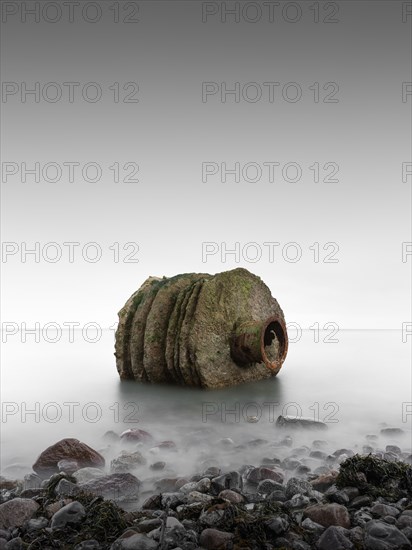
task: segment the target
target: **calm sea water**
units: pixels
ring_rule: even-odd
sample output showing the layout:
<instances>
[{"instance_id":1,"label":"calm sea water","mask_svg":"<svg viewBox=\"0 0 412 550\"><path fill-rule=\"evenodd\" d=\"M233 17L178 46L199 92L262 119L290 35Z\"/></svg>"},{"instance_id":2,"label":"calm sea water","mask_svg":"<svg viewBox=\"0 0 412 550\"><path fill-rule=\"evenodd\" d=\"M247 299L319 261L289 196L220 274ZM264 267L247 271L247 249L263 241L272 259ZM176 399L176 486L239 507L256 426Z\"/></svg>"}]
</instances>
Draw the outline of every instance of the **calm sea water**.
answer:
<instances>
[{"instance_id":1,"label":"calm sea water","mask_svg":"<svg viewBox=\"0 0 412 550\"><path fill-rule=\"evenodd\" d=\"M29 471L38 454L49 445L65 437L74 437L105 453L110 458L120 451L116 446L109 447L102 435L109 430L119 433L126 429L136 427L150 431L156 441L174 440L179 450L168 458L177 474L197 471L199 462L209 458L231 466L241 463L254 463L260 451L253 447L236 458L226 453L228 445L219 440L230 437L236 445L260 438L276 442L283 432L274 426L280 413L322 420L330 426L326 434L295 433L295 445L307 443L317 438L327 439L331 451L343 447L361 449L367 434L377 434L384 425L403 428L404 434L388 441L381 438L378 443L383 447L388 442L398 443L404 450L412 448L412 390L410 342L402 342L401 331L340 331L335 337L339 342L326 343L327 333L319 333L319 342L314 342L314 331L303 332L300 341L290 344L288 356L278 376L271 380L214 391L165 386L143 385L133 382L120 382L115 365L113 332L106 331L99 342L93 344L83 341L80 333L76 333L73 344L63 337L56 343L10 340L3 347L1 396L2 400L1 434L2 438L1 463L2 474L11 477ZM164 458L152 451L154 461Z\"/></svg>"}]
</instances>

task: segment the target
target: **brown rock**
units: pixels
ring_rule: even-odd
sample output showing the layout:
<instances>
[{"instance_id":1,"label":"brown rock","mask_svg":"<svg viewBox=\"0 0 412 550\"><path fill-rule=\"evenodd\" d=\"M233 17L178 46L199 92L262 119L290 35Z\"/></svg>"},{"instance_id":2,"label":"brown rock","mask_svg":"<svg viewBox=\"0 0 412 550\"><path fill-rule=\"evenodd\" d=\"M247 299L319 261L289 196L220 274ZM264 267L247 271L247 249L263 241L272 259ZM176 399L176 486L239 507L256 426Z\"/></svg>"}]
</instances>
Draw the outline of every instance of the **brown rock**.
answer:
<instances>
[{"instance_id":1,"label":"brown rock","mask_svg":"<svg viewBox=\"0 0 412 550\"><path fill-rule=\"evenodd\" d=\"M340 526L349 529L350 527L350 517L346 507L335 503L329 504L317 504L309 507L304 511L304 515L313 521L325 527L334 526Z\"/></svg>"},{"instance_id":2,"label":"brown rock","mask_svg":"<svg viewBox=\"0 0 412 550\"><path fill-rule=\"evenodd\" d=\"M27 521L33 517L39 506L36 502L30 499L15 498L0 505L0 529L7 529L21 526Z\"/></svg>"},{"instance_id":3,"label":"brown rock","mask_svg":"<svg viewBox=\"0 0 412 550\"><path fill-rule=\"evenodd\" d=\"M244 497L240 494L236 492L229 489L228 489L221 491L218 496L220 498L227 500L235 505L244 501Z\"/></svg>"},{"instance_id":4,"label":"brown rock","mask_svg":"<svg viewBox=\"0 0 412 550\"><path fill-rule=\"evenodd\" d=\"M314 489L320 492L324 492L335 483L338 473L337 471L332 471L325 474L320 475L320 476L310 482L313 488Z\"/></svg>"},{"instance_id":5,"label":"brown rock","mask_svg":"<svg viewBox=\"0 0 412 550\"><path fill-rule=\"evenodd\" d=\"M33 466L33 470L42 477L46 478L59 471L58 464L63 459L76 461L80 468L87 467L102 467L106 464L104 458L96 451L87 445L74 438L65 438L44 450L37 459Z\"/></svg>"}]
</instances>

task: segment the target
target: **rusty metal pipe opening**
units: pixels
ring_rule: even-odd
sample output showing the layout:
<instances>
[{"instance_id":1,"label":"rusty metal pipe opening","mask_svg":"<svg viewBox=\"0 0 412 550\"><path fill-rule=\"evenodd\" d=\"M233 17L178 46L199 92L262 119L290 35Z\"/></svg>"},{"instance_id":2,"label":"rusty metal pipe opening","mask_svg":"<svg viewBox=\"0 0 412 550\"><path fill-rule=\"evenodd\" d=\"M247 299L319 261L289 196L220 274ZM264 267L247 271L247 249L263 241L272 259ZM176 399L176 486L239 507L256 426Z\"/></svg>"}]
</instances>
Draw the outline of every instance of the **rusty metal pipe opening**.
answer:
<instances>
[{"instance_id":1,"label":"rusty metal pipe opening","mask_svg":"<svg viewBox=\"0 0 412 550\"><path fill-rule=\"evenodd\" d=\"M238 365L243 366L250 365L254 363L264 363L266 367L273 371L279 371L287 355L288 341L286 327L282 319L276 316L272 316L264 321L259 321L243 323L239 324L235 329L231 344L231 354L233 359Z\"/></svg>"}]
</instances>

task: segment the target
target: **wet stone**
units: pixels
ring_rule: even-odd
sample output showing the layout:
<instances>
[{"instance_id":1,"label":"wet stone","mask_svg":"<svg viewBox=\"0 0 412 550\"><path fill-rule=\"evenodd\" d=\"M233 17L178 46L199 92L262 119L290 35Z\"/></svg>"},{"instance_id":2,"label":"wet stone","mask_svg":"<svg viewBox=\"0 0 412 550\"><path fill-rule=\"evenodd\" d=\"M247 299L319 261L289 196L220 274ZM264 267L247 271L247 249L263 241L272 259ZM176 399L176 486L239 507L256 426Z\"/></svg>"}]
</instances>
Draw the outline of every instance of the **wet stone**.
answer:
<instances>
[{"instance_id":1,"label":"wet stone","mask_svg":"<svg viewBox=\"0 0 412 550\"><path fill-rule=\"evenodd\" d=\"M324 452L319 450L315 450L310 452L309 455L311 458L315 458L320 460L324 460L326 459L328 455Z\"/></svg>"},{"instance_id":2,"label":"wet stone","mask_svg":"<svg viewBox=\"0 0 412 550\"><path fill-rule=\"evenodd\" d=\"M301 526L304 530L314 534L315 535L320 536L320 535L325 529L325 527L315 522L308 518L307 518L302 521Z\"/></svg>"},{"instance_id":3,"label":"wet stone","mask_svg":"<svg viewBox=\"0 0 412 550\"><path fill-rule=\"evenodd\" d=\"M265 524L266 528L271 532L278 536L284 534L289 528L289 524L287 520L282 517L275 517L265 522Z\"/></svg>"},{"instance_id":4,"label":"wet stone","mask_svg":"<svg viewBox=\"0 0 412 550\"><path fill-rule=\"evenodd\" d=\"M75 501L68 504L55 513L52 518L51 523L51 529L63 529L71 525L80 523L84 518L86 514L85 509L81 503Z\"/></svg>"},{"instance_id":5,"label":"wet stone","mask_svg":"<svg viewBox=\"0 0 412 550\"><path fill-rule=\"evenodd\" d=\"M355 548L353 544L348 537L349 533L350 532L346 529L341 528L343 527L329 526L320 537L317 543L318 550L351 550Z\"/></svg>"},{"instance_id":6,"label":"wet stone","mask_svg":"<svg viewBox=\"0 0 412 550\"><path fill-rule=\"evenodd\" d=\"M119 538L114 542L110 548L110 550L156 550L158 547L158 543L153 540L145 535L137 533L137 534L130 536L126 538Z\"/></svg>"},{"instance_id":7,"label":"wet stone","mask_svg":"<svg viewBox=\"0 0 412 550\"><path fill-rule=\"evenodd\" d=\"M388 452L394 453L398 455L402 452L400 448L401 447L399 447L395 445L388 445L385 447L385 451Z\"/></svg>"},{"instance_id":8,"label":"wet stone","mask_svg":"<svg viewBox=\"0 0 412 550\"><path fill-rule=\"evenodd\" d=\"M157 471L162 470L165 468L166 464L164 461L159 461L150 465L150 469Z\"/></svg>"},{"instance_id":9,"label":"wet stone","mask_svg":"<svg viewBox=\"0 0 412 550\"><path fill-rule=\"evenodd\" d=\"M241 494L234 491L227 489L229 490L224 490L219 493L218 497L227 500L232 503L236 504L240 503L244 501L244 497Z\"/></svg>"},{"instance_id":10,"label":"wet stone","mask_svg":"<svg viewBox=\"0 0 412 550\"><path fill-rule=\"evenodd\" d=\"M318 504L308 507L305 511L305 516L326 527L333 525L348 528L350 527L350 517L346 507L335 503L329 504Z\"/></svg>"},{"instance_id":11,"label":"wet stone","mask_svg":"<svg viewBox=\"0 0 412 550\"><path fill-rule=\"evenodd\" d=\"M365 525L365 546L366 550L376 550L380 549L387 550L392 550L403 548L411 548L410 542L402 532L394 526L385 523L379 520L372 520Z\"/></svg>"},{"instance_id":12,"label":"wet stone","mask_svg":"<svg viewBox=\"0 0 412 550\"><path fill-rule=\"evenodd\" d=\"M389 436L399 435L404 433L404 430L400 428L392 427L387 427L389 428L384 428L380 430L380 432L382 435Z\"/></svg>"},{"instance_id":13,"label":"wet stone","mask_svg":"<svg viewBox=\"0 0 412 550\"><path fill-rule=\"evenodd\" d=\"M371 510L370 510L373 515L379 517L389 516L396 517L400 515L400 511L395 507L381 503L377 503L372 506Z\"/></svg>"},{"instance_id":14,"label":"wet stone","mask_svg":"<svg viewBox=\"0 0 412 550\"><path fill-rule=\"evenodd\" d=\"M89 539L81 542L74 547L74 550L98 550L102 548L102 547L97 540L93 539Z\"/></svg>"},{"instance_id":15,"label":"wet stone","mask_svg":"<svg viewBox=\"0 0 412 550\"><path fill-rule=\"evenodd\" d=\"M58 470L67 474L71 475L76 471L79 469L79 465L77 461L62 459L57 464Z\"/></svg>"},{"instance_id":16,"label":"wet stone","mask_svg":"<svg viewBox=\"0 0 412 550\"><path fill-rule=\"evenodd\" d=\"M11 527L19 527L34 516L40 505L34 501L29 499L15 498L0 505L0 529L7 529Z\"/></svg>"},{"instance_id":17,"label":"wet stone","mask_svg":"<svg viewBox=\"0 0 412 550\"><path fill-rule=\"evenodd\" d=\"M300 461L298 459L289 457L289 458L284 459L282 463L281 462L281 467L285 470L293 471L294 470L298 468L302 465Z\"/></svg>"},{"instance_id":18,"label":"wet stone","mask_svg":"<svg viewBox=\"0 0 412 550\"><path fill-rule=\"evenodd\" d=\"M312 495L313 491L313 487L309 482L296 478L290 478L286 485L285 493L287 498L290 499L297 494L308 495Z\"/></svg>"},{"instance_id":19,"label":"wet stone","mask_svg":"<svg viewBox=\"0 0 412 550\"><path fill-rule=\"evenodd\" d=\"M412 528L412 513L410 516L404 513L397 519L396 526L401 530L407 528L407 527Z\"/></svg>"},{"instance_id":20,"label":"wet stone","mask_svg":"<svg viewBox=\"0 0 412 550\"><path fill-rule=\"evenodd\" d=\"M203 530L200 536L199 542L202 547L208 550L213 550L221 548L224 549L233 538L233 534L212 528L208 528Z\"/></svg>"},{"instance_id":21,"label":"wet stone","mask_svg":"<svg viewBox=\"0 0 412 550\"><path fill-rule=\"evenodd\" d=\"M24 490L33 489L37 489L41 487L41 485L42 479L37 474L33 473L29 473L24 476L23 481L23 488Z\"/></svg>"},{"instance_id":22,"label":"wet stone","mask_svg":"<svg viewBox=\"0 0 412 550\"><path fill-rule=\"evenodd\" d=\"M49 522L47 518L43 517L39 517L37 518L33 518L28 521L26 525L26 529L29 531L34 531L38 530L43 529L48 526Z\"/></svg>"},{"instance_id":23,"label":"wet stone","mask_svg":"<svg viewBox=\"0 0 412 550\"><path fill-rule=\"evenodd\" d=\"M360 508L371 505L372 501L371 497L367 495L358 495L360 496L354 498L350 503L350 507L359 509Z\"/></svg>"},{"instance_id":24,"label":"wet stone","mask_svg":"<svg viewBox=\"0 0 412 550\"><path fill-rule=\"evenodd\" d=\"M232 472L216 477L211 480L211 489L217 493L225 489L242 490L243 486L243 481L241 475L236 471L232 471Z\"/></svg>"},{"instance_id":25,"label":"wet stone","mask_svg":"<svg viewBox=\"0 0 412 550\"><path fill-rule=\"evenodd\" d=\"M287 501L287 498L284 492L285 491L275 490L268 496L268 500L274 501L285 502Z\"/></svg>"},{"instance_id":26,"label":"wet stone","mask_svg":"<svg viewBox=\"0 0 412 550\"><path fill-rule=\"evenodd\" d=\"M6 543L4 547L5 550L22 550L24 547L23 541L21 537L15 537Z\"/></svg>"}]
</instances>

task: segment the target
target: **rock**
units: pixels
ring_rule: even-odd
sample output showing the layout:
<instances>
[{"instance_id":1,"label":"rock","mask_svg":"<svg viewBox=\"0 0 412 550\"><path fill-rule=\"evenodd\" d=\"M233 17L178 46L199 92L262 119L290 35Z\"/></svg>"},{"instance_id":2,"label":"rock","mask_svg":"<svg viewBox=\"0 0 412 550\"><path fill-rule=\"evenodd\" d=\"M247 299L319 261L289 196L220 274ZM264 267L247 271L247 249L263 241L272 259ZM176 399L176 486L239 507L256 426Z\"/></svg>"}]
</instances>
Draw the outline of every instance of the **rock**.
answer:
<instances>
[{"instance_id":1,"label":"rock","mask_svg":"<svg viewBox=\"0 0 412 550\"><path fill-rule=\"evenodd\" d=\"M209 491L211 487L211 481L210 479L206 477L202 477L196 484L195 490L199 492L204 493L209 492Z\"/></svg>"},{"instance_id":2,"label":"rock","mask_svg":"<svg viewBox=\"0 0 412 550\"><path fill-rule=\"evenodd\" d=\"M147 510L156 510L160 508L161 506L161 495L157 494L153 495L152 495L145 500L142 505L142 509Z\"/></svg>"},{"instance_id":3,"label":"rock","mask_svg":"<svg viewBox=\"0 0 412 550\"><path fill-rule=\"evenodd\" d=\"M139 451L132 452L122 451L121 455L111 461L110 469L112 473L123 473L130 472L141 466L146 464L147 461Z\"/></svg>"},{"instance_id":4,"label":"rock","mask_svg":"<svg viewBox=\"0 0 412 550\"><path fill-rule=\"evenodd\" d=\"M304 465L300 465L296 470L296 475L302 476L306 476L311 470L312 469L308 466Z\"/></svg>"},{"instance_id":5,"label":"rock","mask_svg":"<svg viewBox=\"0 0 412 550\"><path fill-rule=\"evenodd\" d=\"M380 430L380 433L383 435L388 436L399 435L405 432L400 428L387 427L389 428L384 428Z\"/></svg>"},{"instance_id":6,"label":"rock","mask_svg":"<svg viewBox=\"0 0 412 550\"><path fill-rule=\"evenodd\" d=\"M329 504L316 504L307 508L304 512L304 515L313 521L326 527L333 526L340 526L349 529L350 527L350 517L347 509L343 506L335 503Z\"/></svg>"},{"instance_id":7,"label":"rock","mask_svg":"<svg viewBox=\"0 0 412 550\"><path fill-rule=\"evenodd\" d=\"M396 518L392 516L384 516L380 519L386 523L388 524L395 525L396 523Z\"/></svg>"},{"instance_id":8,"label":"rock","mask_svg":"<svg viewBox=\"0 0 412 550\"><path fill-rule=\"evenodd\" d=\"M133 428L124 431L120 436L120 440L128 442L133 443L141 442L146 443L153 441L153 436L148 432L144 430L140 429Z\"/></svg>"},{"instance_id":9,"label":"rock","mask_svg":"<svg viewBox=\"0 0 412 550\"><path fill-rule=\"evenodd\" d=\"M178 488L182 493L187 494L192 491L196 490L197 483L196 481L193 481L186 483Z\"/></svg>"},{"instance_id":10,"label":"rock","mask_svg":"<svg viewBox=\"0 0 412 550\"><path fill-rule=\"evenodd\" d=\"M411 543L402 532L393 525L389 525L379 520L372 520L365 525L365 550L395 550L411 548Z\"/></svg>"},{"instance_id":11,"label":"rock","mask_svg":"<svg viewBox=\"0 0 412 550\"><path fill-rule=\"evenodd\" d=\"M0 529L8 529L14 527L19 527L34 516L39 507L39 504L30 499L15 498L0 505Z\"/></svg>"},{"instance_id":12,"label":"rock","mask_svg":"<svg viewBox=\"0 0 412 550\"><path fill-rule=\"evenodd\" d=\"M289 524L287 520L285 518L277 516L273 518L266 521L265 524L266 528L271 532L277 536L284 534L289 528Z\"/></svg>"},{"instance_id":13,"label":"rock","mask_svg":"<svg viewBox=\"0 0 412 550\"><path fill-rule=\"evenodd\" d=\"M162 470L165 468L166 464L167 463L163 461L159 461L150 465L150 469L157 471Z\"/></svg>"},{"instance_id":14,"label":"rock","mask_svg":"<svg viewBox=\"0 0 412 550\"><path fill-rule=\"evenodd\" d=\"M277 427L286 428L293 428L302 429L300 428L309 429L325 430L328 428L327 424L320 421L313 420L309 418L298 417L288 416L284 416L280 415L277 419L276 424Z\"/></svg>"},{"instance_id":15,"label":"rock","mask_svg":"<svg viewBox=\"0 0 412 550\"><path fill-rule=\"evenodd\" d=\"M164 441L160 443L149 449L149 452L155 454L163 450L176 452L177 448L176 444L172 441Z\"/></svg>"},{"instance_id":16,"label":"rock","mask_svg":"<svg viewBox=\"0 0 412 550\"><path fill-rule=\"evenodd\" d=\"M354 498L350 504L352 508L356 508L356 509L371 505L372 499L367 495L358 495L360 496Z\"/></svg>"},{"instance_id":17,"label":"rock","mask_svg":"<svg viewBox=\"0 0 412 550\"><path fill-rule=\"evenodd\" d=\"M399 446L393 445L387 445L385 449L386 452L389 452L394 453L398 455L402 452Z\"/></svg>"},{"instance_id":18,"label":"rock","mask_svg":"<svg viewBox=\"0 0 412 550\"><path fill-rule=\"evenodd\" d=\"M90 539L83 541L75 546L73 550L98 550L102 548L98 541L94 539Z\"/></svg>"},{"instance_id":19,"label":"rock","mask_svg":"<svg viewBox=\"0 0 412 550\"><path fill-rule=\"evenodd\" d=\"M49 521L48 520L48 519L42 516L41 517L35 518L30 519L27 523L26 526L27 531L33 531L43 529L48 526Z\"/></svg>"},{"instance_id":20,"label":"rock","mask_svg":"<svg viewBox=\"0 0 412 550\"><path fill-rule=\"evenodd\" d=\"M347 494L342 490L338 490L336 486L332 485L324 494L325 498L327 498L329 501L344 505L345 506L349 504L349 498Z\"/></svg>"},{"instance_id":21,"label":"rock","mask_svg":"<svg viewBox=\"0 0 412 550\"><path fill-rule=\"evenodd\" d=\"M358 496L359 496L359 489L355 487L345 487L345 488L341 490L348 496L349 501L351 501Z\"/></svg>"},{"instance_id":22,"label":"rock","mask_svg":"<svg viewBox=\"0 0 412 550\"><path fill-rule=\"evenodd\" d=\"M228 547L230 541L233 539L234 535L231 533L226 532L211 528L208 528L203 530L200 536L200 545L204 548L208 550L223 550Z\"/></svg>"},{"instance_id":23,"label":"rock","mask_svg":"<svg viewBox=\"0 0 412 550\"><path fill-rule=\"evenodd\" d=\"M412 543L412 527L407 527L403 529L402 532L411 543Z\"/></svg>"},{"instance_id":24,"label":"rock","mask_svg":"<svg viewBox=\"0 0 412 550\"><path fill-rule=\"evenodd\" d=\"M193 491L187 494L187 503L190 504L200 502L204 504L207 504L213 501L214 497L197 491Z\"/></svg>"},{"instance_id":25,"label":"rock","mask_svg":"<svg viewBox=\"0 0 412 550\"><path fill-rule=\"evenodd\" d=\"M308 518L307 518L301 523L301 527L307 531L314 534L314 535L319 536L325 529L325 527L315 522Z\"/></svg>"},{"instance_id":26,"label":"rock","mask_svg":"<svg viewBox=\"0 0 412 550\"><path fill-rule=\"evenodd\" d=\"M111 550L154 550L158 549L158 545L155 541L143 534L136 533L136 534L129 536L126 538L119 538L110 546Z\"/></svg>"},{"instance_id":27,"label":"rock","mask_svg":"<svg viewBox=\"0 0 412 550\"><path fill-rule=\"evenodd\" d=\"M284 491L278 490L276 490L271 493L270 494L267 498L271 501L285 502L287 499L285 494Z\"/></svg>"},{"instance_id":28,"label":"rock","mask_svg":"<svg viewBox=\"0 0 412 550\"><path fill-rule=\"evenodd\" d=\"M73 501L62 508L53 515L51 522L51 529L64 529L68 526L72 525L76 525L82 521L86 515L85 507L79 502Z\"/></svg>"},{"instance_id":29,"label":"rock","mask_svg":"<svg viewBox=\"0 0 412 550\"><path fill-rule=\"evenodd\" d=\"M209 491L211 484L211 482L209 478L203 478L198 481L193 481L185 484L179 488L180 491L186 494L190 493L190 492L194 491L202 493L205 493Z\"/></svg>"},{"instance_id":30,"label":"rock","mask_svg":"<svg viewBox=\"0 0 412 550\"><path fill-rule=\"evenodd\" d=\"M88 482L106 476L105 472L103 470L96 468L89 467L85 468L82 468L76 471L73 475L77 481L78 484L83 484Z\"/></svg>"},{"instance_id":31,"label":"rock","mask_svg":"<svg viewBox=\"0 0 412 550\"><path fill-rule=\"evenodd\" d=\"M318 477L310 482L313 488L314 489L320 492L324 492L335 483L338 474L339 473L335 471L331 471L331 472L323 474Z\"/></svg>"},{"instance_id":32,"label":"rock","mask_svg":"<svg viewBox=\"0 0 412 550\"><path fill-rule=\"evenodd\" d=\"M113 430L109 430L103 435L103 439L108 442L111 443L116 443L120 440L120 436L115 432Z\"/></svg>"},{"instance_id":33,"label":"rock","mask_svg":"<svg viewBox=\"0 0 412 550\"><path fill-rule=\"evenodd\" d=\"M41 487L41 484L42 480L38 475L33 473L29 473L24 476L23 481L23 490L32 489L37 489Z\"/></svg>"},{"instance_id":34,"label":"rock","mask_svg":"<svg viewBox=\"0 0 412 550\"><path fill-rule=\"evenodd\" d=\"M286 501L284 505L289 509L300 509L305 508L309 505L310 501L309 497L300 494L296 494L290 499Z\"/></svg>"},{"instance_id":35,"label":"rock","mask_svg":"<svg viewBox=\"0 0 412 550\"><path fill-rule=\"evenodd\" d=\"M299 494L310 496L313 494L313 488L311 484L307 481L292 477L287 481L286 488L285 492L287 499L291 499L294 495Z\"/></svg>"},{"instance_id":36,"label":"rock","mask_svg":"<svg viewBox=\"0 0 412 550\"><path fill-rule=\"evenodd\" d=\"M78 493L80 489L78 485L71 482L66 479L61 479L55 488L55 494L59 496L73 496Z\"/></svg>"},{"instance_id":37,"label":"rock","mask_svg":"<svg viewBox=\"0 0 412 550\"><path fill-rule=\"evenodd\" d=\"M147 533L155 529L156 529L162 525L162 520L159 518L152 518L154 519L150 519L144 520L139 522L136 528L139 532L143 533Z\"/></svg>"},{"instance_id":38,"label":"rock","mask_svg":"<svg viewBox=\"0 0 412 550\"><path fill-rule=\"evenodd\" d=\"M351 550L355 548L353 544L348 537L349 531L341 527L333 526L329 526L320 537L317 543L319 550Z\"/></svg>"},{"instance_id":39,"label":"rock","mask_svg":"<svg viewBox=\"0 0 412 550\"><path fill-rule=\"evenodd\" d=\"M247 446L250 447L256 447L268 444L269 442L268 440L259 438L260 439L255 439L247 442Z\"/></svg>"},{"instance_id":40,"label":"rock","mask_svg":"<svg viewBox=\"0 0 412 550\"><path fill-rule=\"evenodd\" d=\"M211 488L216 494L225 489L242 490L243 486L242 476L237 471L233 471L226 474L216 477L212 478L211 483Z\"/></svg>"},{"instance_id":41,"label":"rock","mask_svg":"<svg viewBox=\"0 0 412 550\"><path fill-rule=\"evenodd\" d=\"M281 466L284 470L288 470L290 471L295 470L303 465L301 463L298 459L291 457L287 457L282 461Z\"/></svg>"},{"instance_id":42,"label":"rock","mask_svg":"<svg viewBox=\"0 0 412 550\"><path fill-rule=\"evenodd\" d=\"M71 475L80 468L80 467L77 461L62 459L57 464L58 470L67 474Z\"/></svg>"},{"instance_id":43,"label":"rock","mask_svg":"<svg viewBox=\"0 0 412 550\"><path fill-rule=\"evenodd\" d=\"M387 505L380 503L376 503L370 510L373 515L378 517L391 516L396 517L401 513L398 509L393 506Z\"/></svg>"},{"instance_id":44,"label":"rock","mask_svg":"<svg viewBox=\"0 0 412 550\"><path fill-rule=\"evenodd\" d=\"M154 483L155 489L161 492L170 492L175 490L176 488L176 484L179 478L175 477L171 478L162 478L158 480Z\"/></svg>"},{"instance_id":45,"label":"rock","mask_svg":"<svg viewBox=\"0 0 412 550\"><path fill-rule=\"evenodd\" d=\"M74 438L67 438L61 440L43 451L37 459L33 466L34 471L43 478L46 478L59 470L58 465L59 461L64 459L77 461L80 467L104 467L105 461L103 457L96 451L87 445Z\"/></svg>"},{"instance_id":46,"label":"rock","mask_svg":"<svg viewBox=\"0 0 412 550\"><path fill-rule=\"evenodd\" d=\"M5 550L22 550L25 546L21 537L15 537L6 543L4 547Z\"/></svg>"},{"instance_id":47,"label":"rock","mask_svg":"<svg viewBox=\"0 0 412 550\"><path fill-rule=\"evenodd\" d=\"M355 526L364 527L368 522L372 520L372 518L371 514L367 513L365 510L361 509L362 510L357 510L353 515L353 523Z\"/></svg>"},{"instance_id":48,"label":"rock","mask_svg":"<svg viewBox=\"0 0 412 550\"><path fill-rule=\"evenodd\" d=\"M258 484L260 481L269 479L274 481L278 483L283 483L284 477L283 473L279 468L277 470L265 467L260 467L258 468L254 468L247 474L246 479L248 483L254 484Z\"/></svg>"},{"instance_id":49,"label":"rock","mask_svg":"<svg viewBox=\"0 0 412 550\"><path fill-rule=\"evenodd\" d=\"M177 507L179 505L184 503L185 501L185 495L179 492L166 492L161 494L161 504L164 509L167 505L168 506L173 509Z\"/></svg>"},{"instance_id":50,"label":"rock","mask_svg":"<svg viewBox=\"0 0 412 550\"><path fill-rule=\"evenodd\" d=\"M346 457L350 457L354 456L354 452L350 449L342 448L335 451L334 450L333 456L338 457L342 455L345 455Z\"/></svg>"},{"instance_id":51,"label":"rock","mask_svg":"<svg viewBox=\"0 0 412 550\"><path fill-rule=\"evenodd\" d=\"M218 495L218 497L228 501L234 504L238 504L239 503L244 502L244 497L240 494L236 492L229 489L221 491Z\"/></svg>"},{"instance_id":52,"label":"rock","mask_svg":"<svg viewBox=\"0 0 412 550\"><path fill-rule=\"evenodd\" d=\"M52 503L46 506L46 516L47 518L51 518L55 513L73 500L69 498L66 498Z\"/></svg>"},{"instance_id":53,"label":"rock","mask_svg":"<svg viewBox=\"0 0 412 550\"><path fill-rule=\"evenodd\" d=\"M397 520L396 524L397 528L401 530L407 528L407 527L412 528L412 514L410 515L403 513Z\"/></svg>"},{"instance_id":54,"label":"rock","mask_svg":"<svg viewBox=\"0 0 412 550\"><path fill-rule=\"evenodd\" d=\"M314 458L318 460L324 460L326 459L328 455L324 452L320 450L314 450L309 453L309 457Z\"/></svg>"},{"instance_id":55,"label":"rock","mask_svg":"<svg viewBox=\"0 0 412 550\"><path fill-rule=\"evenodd\" d=\"M141 483L139 479L130 473L119 473L117 474L112 474L102 477L96 479L81 485L81 489L97 496L101 496L105 499L109 499L118 500L127 497L137 497L140 489Z\"/></svg>"},{"instance_id":56,"label":"rock","mask_svg":"<svg viewBox=\"0 0 412 550\"><path fill-rule=\"evenodd\" d=\"M278 483L273 480L269 479L265 479L265 480L260 481L257 487L257 491L256 492L260 494L269 494L273 493L273 491L277 490L279 486L279 483Z\"/></svg>"},{"instance_id":57,"label":"rock","mask_svg":"<svg viewBox=\"0 0 412 550\"><path fill-rule=\"evenodd\" d=\"M212 479L221 475L221 470L219 467L215 466L210 466L203 472L202 477L207 477L210 479Z\"/></svg>"}]
</instances>

